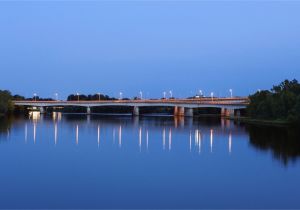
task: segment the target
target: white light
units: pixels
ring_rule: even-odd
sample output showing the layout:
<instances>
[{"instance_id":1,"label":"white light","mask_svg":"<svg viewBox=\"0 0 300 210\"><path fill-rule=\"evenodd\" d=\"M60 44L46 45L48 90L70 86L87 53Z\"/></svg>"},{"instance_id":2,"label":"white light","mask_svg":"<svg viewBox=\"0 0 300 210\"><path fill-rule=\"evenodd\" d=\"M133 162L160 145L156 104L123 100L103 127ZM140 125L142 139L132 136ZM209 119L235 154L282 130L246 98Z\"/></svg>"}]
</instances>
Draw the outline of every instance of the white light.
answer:
<instances>
[{"instance_id":1,"label":"white light","mask_svg":"<svg viewBox=\"0 0 300 210\"><path fill-rule=\"evenodd\" d=\"M231 95L230 95L232 99L233 95L233 90L231 89L229 89L229 91Z\"/></svg>"},{"instance_id":2,"label":"white light","mask_svg":"<svg viewBox=\"0 0 300 210\"><path fill-rule=\"evenodd\" d=\"M58 93L55 93L55 99L58 100Z\"/></svg>"},{"instance_id":3,"label":"white light","mask_svg":"<svg viewBox=\"0 0 300 210\"><path fill-rule=\"evenodd\" d=\"M170 98L174 97L173 96L173 93L170 89L169 94L170 92Z\"/></svg>"}]
</instances>

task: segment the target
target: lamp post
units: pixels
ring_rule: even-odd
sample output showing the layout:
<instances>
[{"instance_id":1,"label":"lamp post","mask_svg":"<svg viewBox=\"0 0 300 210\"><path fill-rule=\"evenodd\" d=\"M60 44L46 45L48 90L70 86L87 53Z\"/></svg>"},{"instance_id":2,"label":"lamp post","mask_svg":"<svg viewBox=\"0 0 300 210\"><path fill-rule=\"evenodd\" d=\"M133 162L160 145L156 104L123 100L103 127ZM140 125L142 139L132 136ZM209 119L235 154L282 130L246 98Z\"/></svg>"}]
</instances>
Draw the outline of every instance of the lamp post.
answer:
<instances>
[{"instance_id":1,"label":"lamp post","mask_svg":"<svg viewBox=\"0 0 300 210\"><path fill-rule=\"evenodd\" d=\"M202 90L199 90L199 96L203 96L203 94Z\"/></svg>"},{"instance_id":2,"label":"lamp post","mask_svg":"<svg viewBox=\"0 0 300 210\"><path fill-rule=\"evenodd\" d=\"M58 93L53 94L55 95L55 98L57 102L58 100Z\"/></svg>"},{"instance_id":3,"label":"lamp post","mask_svg":"<svg viewBox=\"0 0 300 210\"><path fill-rule=\"evenodd\" d=\"M173 93L170 89L169 94L170 92L170 98L173 98Z\"/></svg>"},{"instance_id":4,"label":"lamp post","mask_svg":"<svg viewBox=\"0 0 300 210\"><path fill-rule=\"evenodd\" d=\"M141 90L139 93L140 95L140 99L142 99L143 98L143 94Z\"/></svg>"},{"instance_id":5,"label":"lamp post","mask_svg":"<svg viewBox=\"0 0 300 210\"><path fill-rule=\"evenodd\" d=\"M122 100L123 93L121 92L119 93L120 97L119 99Z\"/></svg>"},{"instance_id":6,"label":"lamp post","mask_svg":"<svg viewBox=\"0 0 300 210\"><path fill-rule=\"evenodd\" d=\"M36 98L37 94L36 93L32 94L34 95L34 101L36 101Z\"/></svg>"},{"instance_id":7,"label":"lamp post","mask_svg":"<svg viewBox=\"0 0 300 210\"><path fill-rule=\"evenodd\" d=\"M77 99L79 102L79 93L77 93Z\"/></svg>"},{"instance_id":8,"label":"lamp post","mask_svg":"<svg viewBox=\"0 0 300 210\"><path fill-rule=\"evenodd\" d=\"M211 98L213 102L214 93L212 92L211 92Z\"/></svg>"},{"instance_id":9,"label":"lamp post","mask_svg":"<svg viewBox=\"0 0 300 210\"><path fill-rule=\"evenodd\" d=\"M231 89L229 89L230 95L232 99L233 96L233 90Z\"/></svg>"},{"instance_id":10,"label":"lamp post","mask_svg":"<svg viewBox=\"0 0 300 210\"><path fill-rule=\"evenodd\" d=\"M163 98L166 99L166 92L164 90L163 94Z\"/></svg>"},{"instance_id":11,"label":"lamp post","mask_svg":"<svg viewBox=\"0 0 300 210\"><path fill-rule=\"evenodd\" d=\"M100 98L101 94L99 93L97 93L98 97L99 102L100 100Z\"/></svg>"}]
</instances>

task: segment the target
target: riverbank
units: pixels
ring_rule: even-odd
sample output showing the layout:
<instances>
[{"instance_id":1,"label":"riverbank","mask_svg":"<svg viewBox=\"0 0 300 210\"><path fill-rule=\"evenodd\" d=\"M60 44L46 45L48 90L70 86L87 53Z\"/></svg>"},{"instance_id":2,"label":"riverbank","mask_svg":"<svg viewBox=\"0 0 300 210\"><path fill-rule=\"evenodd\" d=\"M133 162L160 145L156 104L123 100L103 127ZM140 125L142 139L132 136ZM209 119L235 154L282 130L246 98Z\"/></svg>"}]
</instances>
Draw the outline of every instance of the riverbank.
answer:
<instances>
[{"instance_id":1,"label":"riverbank","mask_svg":"<svg viewBox=\"0 0 300 210\"><path fill-rule=\"evenodd\" d=\"M280 120L271 120L255 119L247 117L228 117L228 119L245 123L257 125L277 126L283 127L282 126L286 127L287 126L292 126L296 124L288 121Z\"/></svg>"}]
</instances>

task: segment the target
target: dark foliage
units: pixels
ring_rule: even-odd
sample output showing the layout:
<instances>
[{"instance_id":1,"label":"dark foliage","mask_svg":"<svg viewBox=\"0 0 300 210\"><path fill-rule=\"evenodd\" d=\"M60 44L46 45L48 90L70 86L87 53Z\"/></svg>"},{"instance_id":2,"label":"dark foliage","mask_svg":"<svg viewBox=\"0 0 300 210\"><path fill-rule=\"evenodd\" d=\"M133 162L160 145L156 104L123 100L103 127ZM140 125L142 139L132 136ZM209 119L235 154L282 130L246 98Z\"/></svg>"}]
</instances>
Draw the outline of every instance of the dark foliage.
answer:
<instances>
[{"instance_id":1,"label":"dark foliage","mask_svg":"<svg viewBox=\"0 0 300 210\"><path fill-rule=\"evenodd\" d=\"M81 94L79 95L72 94L67 97L68 102L69 101L73 101L82 100L86 101L101 100L116 100L116 98L112 98L107 95L100 94L88 95Z\"/></svg>"},{"instance_id":2,"label":"dark foliage","mask_svg":"<svg viewBox=\"0 0 300 210\"><path fill-rule=\"evenodd\" d=\"M12 96L10 92L6 90L0 90L0 114L5 114L12 111L13 109Z\"/></svg>"},{"instance_id":3,"label":"dark foliage","mask_svg":"<svg viewBox=\"0 0 300 210\"><path fill-rule=\"evenodd\" d=\"M250 95L250 103L247 109L247 114L252 118L258 119L275 120L279 120L291 122L300 122L300 85L297 80L288 81L290 80L286 80L278 85L273 87L269 92L269 90L259 91L254 94L255 95Z\"/></svg>"}]
</instances>

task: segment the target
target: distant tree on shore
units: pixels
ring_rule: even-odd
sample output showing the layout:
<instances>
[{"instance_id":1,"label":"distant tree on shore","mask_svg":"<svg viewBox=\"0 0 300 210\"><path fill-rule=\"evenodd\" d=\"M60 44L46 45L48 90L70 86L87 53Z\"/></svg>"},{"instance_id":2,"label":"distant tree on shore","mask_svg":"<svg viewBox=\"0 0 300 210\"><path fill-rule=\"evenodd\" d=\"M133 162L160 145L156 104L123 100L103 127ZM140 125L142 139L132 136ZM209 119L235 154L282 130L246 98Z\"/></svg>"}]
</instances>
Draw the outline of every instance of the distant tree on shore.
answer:
<instances>
[{"instance_id":1,"label":"distant tree on shore","mask_svg":"<svg viewBox=\"0 0 300 210\"><path fill-rule=\"evenodd\" d=\"M249 117L257 119L275 120L279 120L291 122L300 122L300 85L297 80L291 80L293 81L286 80L278 85L273 87L271 90L267 90L259 91L254 94L249 96L250 100L250 104L247 108L247 112Z\"/></svg>"},{"instance_id":2,"label":"distant tree on shore","mask_svg":"<svg viewBox=\"0 0 300 210\"><path fill-rule=\"evenodd\" d=\"M67 99L69 101L83 100L88 101L97 100L101 99L99 100L116 100L116 98L112 98L107 95L100 94L99 96L99 94L95 94L91 95L92 94L86 95L82 94L78 95L74 94L72 94L68 96Z\"/></svg>"},{"instance_id":3,"label":"distant tree on shore","mask_svg":"<svg viewBox=\"0 0 300 210\"><path fill-rule=\"evenodd\" d=\"M0 90L0 114L5 114L9 112L13 111L13 109L12 96L10 92L6 90Z\"/></svg>"}]
</instances>

